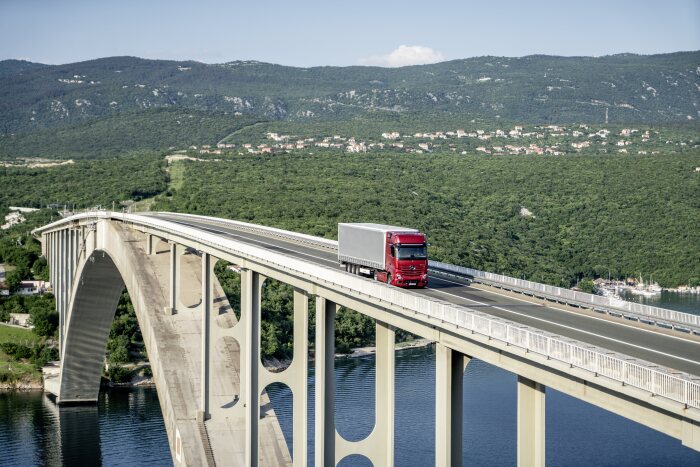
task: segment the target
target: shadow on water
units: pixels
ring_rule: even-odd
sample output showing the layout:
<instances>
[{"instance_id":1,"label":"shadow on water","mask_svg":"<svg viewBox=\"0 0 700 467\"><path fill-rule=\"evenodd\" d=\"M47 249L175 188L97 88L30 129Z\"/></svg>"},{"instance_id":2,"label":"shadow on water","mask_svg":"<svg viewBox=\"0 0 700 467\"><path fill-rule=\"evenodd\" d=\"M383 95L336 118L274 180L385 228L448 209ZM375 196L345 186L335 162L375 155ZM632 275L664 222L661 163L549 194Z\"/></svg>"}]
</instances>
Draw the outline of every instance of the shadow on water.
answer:
<instances>
[{"instance_id":1,"label":"shadow on water","mask_svg":"<svg viewBox=\"0 0 700 467\"><path fill-rule=\"evenodd\" d=\"M97 405L58 406L41 392L0 392L0 444L2 451L0 466L58 465L77 466L122 465L172 465L169 447L156 390L152 388L136 388L101 391Z\"/></svg>"},{"instance_id":2,"label":"shadow on water","mask_svg":"<svg viewBox=\"0 0 700 467\"><path fill-rule=\"evenodd\" d=\"M64 465L85 465L98 466L102 465L102 457L100 437L100 429L98 407L94 405L77 405L75 406L58 407L61 444L61 451Z\"/></svg>"}]
</instances>

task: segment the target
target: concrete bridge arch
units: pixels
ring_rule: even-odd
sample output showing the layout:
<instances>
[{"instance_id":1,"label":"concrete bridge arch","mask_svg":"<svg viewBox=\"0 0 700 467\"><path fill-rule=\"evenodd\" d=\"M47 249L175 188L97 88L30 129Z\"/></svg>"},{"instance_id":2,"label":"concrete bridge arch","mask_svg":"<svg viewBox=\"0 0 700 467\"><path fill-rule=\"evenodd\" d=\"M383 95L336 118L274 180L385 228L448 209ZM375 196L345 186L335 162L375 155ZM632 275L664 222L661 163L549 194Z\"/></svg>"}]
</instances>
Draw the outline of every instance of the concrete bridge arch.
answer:
<instances>
[{"instance_id":1,"label":"concrete bridge arch","mask_svg":"<svg viewBox=\"0 0 700 467\"><path fill-rule=\"evenodd\" d=\"M70 293L61 318L61 371L53 391L59 404L96 402L98 398L107 341L121 293L126 287L135 310L151 365L173 458L178 465L217 465L225 458L237 465L243 461L244 448L231 442L235 437L235 428L217 425L213 434L198 416L201 402L201 321L202 297L198 294L201 289L202 259L192 250L166 240L143 234L119 223L98 221L93 230L77 227L73 261L72 277L57 278ZM275 416L268 412L260 424L260 429L273 446L261 447L261 465L291 465L291 458ZM237 376L237 343L230 343L231 349L220 351L214 358L220 360L219 364L235 371L215 372L213 384L229 393L239 392ZM221 287L213 276L213 293L217 302L230 308ZM66 237L72 245L71 234L60 233Z\"/></svg>"}]
</instances>

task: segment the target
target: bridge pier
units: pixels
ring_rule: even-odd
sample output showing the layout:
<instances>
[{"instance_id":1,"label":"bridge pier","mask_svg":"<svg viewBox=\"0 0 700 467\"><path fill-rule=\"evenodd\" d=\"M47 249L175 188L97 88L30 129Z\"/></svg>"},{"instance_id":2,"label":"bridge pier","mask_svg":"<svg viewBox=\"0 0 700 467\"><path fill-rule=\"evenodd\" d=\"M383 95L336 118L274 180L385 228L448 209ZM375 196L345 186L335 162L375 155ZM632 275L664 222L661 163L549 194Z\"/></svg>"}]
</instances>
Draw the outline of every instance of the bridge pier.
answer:
<instances>
[{"instance_id":1,"label":"bridge pier","mask_svg":"<svg viewBox=\"0 0 700 467\"><path fill-rule=\"evenodd\" d=\"M517 390L517 461L519 467L545 467L545 386L527 378L518 375Z\"/></svg>"},{"instance_id":2,"label":"bridge pier","mask_svg":"<svg viewBox=\"0 0 700 467\"><path fill-rule=\"evenodd\" d=\"M199 419L203 422L210 418L211 386L212 388L211 367L211 356L213 344L211 334L211 330L213 310L213 283L212 278L214 274L212 258L208 253L202 253L202 303L201 307L202 313L202 355L201 378L201 392L200 411L198 415ZM147 254L151 255L152 247L152 236L148 235L148 243Z\"/></svg>"},{"instance_id":3,"label":"bridge pier","mask_svg":"<svg viewBox=\"0 0 700 467\"><path fill-rule=\"evenodd\" d=\"M394 385L395 363L395 331L393 327L383 322L376 320L376 327L375 416L375 425L369 436L362 440L353 442L347 441L336 430L335 435L335 464L339 463L346 457L353 454L359 454L365 456L376 467L389 467L394 465ZM330 377L334 377L332 372Z\"/></svg>"},{"instance_id":4,"label":"bridge pier","mask_svg":"<svg viewBox=\"0 0 700 467\"><path fill-rule=\"evenodd\" d=\"M251 467L257 467L259 459L259 430L260 408L259 400L260 394L259 378L260 358L261 289L264 282L264 276L249 269L241 270L241 316L246 315L244 331L245 338L242 346L245 350L241 359L243 366L241 386L241 397L245 410L245 435L246 439L245 446L245 465Z\"/></svg>"},{"instance_id":5,"label":"bridge pier","mask_svg":"<svg viewBox=\"0 0 700 467\"><path fill-rule=\"evenodd\" d=\"M66 267L61 267L59 272L58 283L58 287L57 304L59 312L59 352L61 356L63 351L65 330L66 312L66 297L67 295L65 291L66 275ZM66 265L66 243L65 239L66 235L66 230L61 230L59 233L58 246L58 252L59 256L58 260L58 264L62 265Z\"/></svg>"},{"instance_id":6,"label":"bridge pier","mask_svg":"<svg viewBox=\"0 0 700 467\"><path fill-rule=\"evenodd\" d=\"M334 351L335 320L337 305L333 302L321 297L316 297L315 338L315 467L332 467L336 466L335 441L336 434L334 416L335 402Z\"/></svg>"},{"instance_id":7,"label":"bridge pier","mask_svg":"<svg viewBox=\"0 0 700 467\"><path fill-rule=\"evenodd\" d=\"M154 236L150 234L146 234L146 254L150 256L154 254Z\"/></svg>"},{"instance_id":8,"label":"bridge pier","mask_svg":"<svg viewBox=\"0 0 700 467\"><path fill-rule=\"evenodd\" d=\"M436 467L462 467L463 397L463 381L465 369L471 358L437 342L436 347L436 400L435 463Z\"/></svg>"},{"instance_id":9,"label":"bridge pier","mask_svg":"<svg viewBox=\"0 0 700 467\"><path fill-rule=\"evenodd\" d=\"M170 242L170 278L169 301L169 307L165 309L166 314L171 315L175 314L177 310L180 282L180 257L182 246L174 242Z\"/></svg>"}]
</instances>

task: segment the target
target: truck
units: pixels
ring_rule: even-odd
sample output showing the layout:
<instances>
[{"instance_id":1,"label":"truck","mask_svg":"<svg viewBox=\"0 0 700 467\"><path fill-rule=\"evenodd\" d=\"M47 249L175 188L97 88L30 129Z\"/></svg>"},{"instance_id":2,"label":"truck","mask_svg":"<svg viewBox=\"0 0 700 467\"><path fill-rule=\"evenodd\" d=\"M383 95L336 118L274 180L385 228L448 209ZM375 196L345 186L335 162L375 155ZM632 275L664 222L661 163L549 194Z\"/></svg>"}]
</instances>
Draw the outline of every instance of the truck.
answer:
<instances>
[{"instance_id":1,"label":"truck","mask_svg":"<svg viewBox=\"0 0 700 467\"><path fill-rule=\"evenodd\" d=\"M415 229L371 223L339 223L338 228L338 259L340 266L348 272L364 276L399 287L426 287L428 283L428 265L426 235Z\"/></svg>"}]
</instances>

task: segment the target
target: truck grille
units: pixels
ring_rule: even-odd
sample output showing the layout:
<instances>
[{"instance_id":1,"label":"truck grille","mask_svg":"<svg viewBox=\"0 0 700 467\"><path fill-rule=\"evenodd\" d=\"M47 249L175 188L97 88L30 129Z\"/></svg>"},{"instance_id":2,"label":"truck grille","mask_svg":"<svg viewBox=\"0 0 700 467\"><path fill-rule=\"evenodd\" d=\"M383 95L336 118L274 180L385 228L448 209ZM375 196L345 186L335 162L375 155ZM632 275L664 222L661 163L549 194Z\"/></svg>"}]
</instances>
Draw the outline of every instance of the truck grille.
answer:
<instances>
[{"instance_id":1,"label":"truck grille","mask_svg":"<svg viewBox=\"0 0 700 467\"><path fill-rule=\"evenodd\" d=\"M412 270L410 266L402 266L398 268L398 270L402 275L411 276L419 276L425 273L425 271L424 267L420 266L416 266Z\"/></svg>"}]
</instances>

